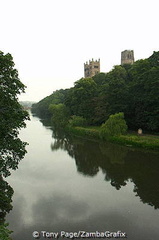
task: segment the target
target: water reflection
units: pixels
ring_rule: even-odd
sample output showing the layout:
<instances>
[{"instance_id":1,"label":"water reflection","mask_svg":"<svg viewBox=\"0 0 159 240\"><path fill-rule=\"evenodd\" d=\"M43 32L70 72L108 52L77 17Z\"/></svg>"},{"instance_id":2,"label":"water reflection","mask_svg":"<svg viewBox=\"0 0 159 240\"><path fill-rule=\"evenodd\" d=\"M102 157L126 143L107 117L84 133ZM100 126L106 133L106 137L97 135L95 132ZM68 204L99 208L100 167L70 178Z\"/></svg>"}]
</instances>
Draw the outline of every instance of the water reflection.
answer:
<instances>
[{"instance_id":1,"label":"water reflection","mask_svg":"<svg viewBox=\"0 0 159 240\"><path fill-rule=\"evenodd\" d=\"M10 227L14 232L12 236L13 240L29 239L33 239L32 232L36 230L39 231L77 231L81 230L92 231L114 231L121 230L128 232L128 239L138 240L147 238L148 239L158 240L158 210L155 211L151 206L158 208L157 183L159 179L157 175L158 170L157 155L146 153L115 145L89 141L80 138L68 136L61 131L60 132L55 129L52 131L49 123L45 122L46 127L43 127L41 121L35 117L31 118L32 120L27 124L27 128L22 132L20 137L29 143L28 150L25 160L21 162L18 170L10 176L7 180L14 188L13 210L6 217ZM143 204L140 199L146 204Z\"/></svg>"},{"instance_id":2,"label":"water reflection","mask_svg":"<svg viewBox=\"0 0 159 240\"><path fill-rule=\"evenodd\" d=\"M154 207L155 209L159 208L159 160L159 153L148 152L127 148L123 146L116 145L109 143L98 142L94 142L75 137L70 136L64 133L54 129L53 134L54 141L51 145L52 152L61 149L67 151L70 156L75 159L77 171L83 175L92 177L96 175L99 171L101 169L104 175L105 181L110 182L112 186L116 188L116 190L120 190L122 186L126 186L129 181L132 181L134 184L134 190L135 196L140 197L142 202Z\"/></svg>"}]
</instances>

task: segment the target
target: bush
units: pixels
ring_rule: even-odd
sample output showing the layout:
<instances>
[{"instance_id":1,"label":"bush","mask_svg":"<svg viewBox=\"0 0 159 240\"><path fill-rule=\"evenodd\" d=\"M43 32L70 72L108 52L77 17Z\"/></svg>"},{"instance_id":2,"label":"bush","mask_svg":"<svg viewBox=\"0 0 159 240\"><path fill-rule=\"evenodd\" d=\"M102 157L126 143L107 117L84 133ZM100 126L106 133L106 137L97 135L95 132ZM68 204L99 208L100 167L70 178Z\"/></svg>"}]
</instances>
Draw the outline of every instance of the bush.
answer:
<instances>
[{"instance_id":1,"label":"bush","mask_svg":"<svg viewBox=\"0 0 159 240\"><path fill-rule=\"evenodd\" d=\"M124 113L120 112L121 113L117 113L113 115L110 115L109 119L103 124L102 123L101 130L101 137L104 138L111 136L117 136L126 134L127 130L127 125L125 120L124 119Z\"/></svg>"},{"instance_id":2,"label":"bush","mask_svg":"<svg viewBox=\"0 0 159 240\"><path fill-rule=\"evenodd\" d=\"M69 119L69 124L71 127L80 126L86 126L87 122L85 118L78 116L74 116L76 115L72 116L70 120Z\"/></svg>"}]
</instances>

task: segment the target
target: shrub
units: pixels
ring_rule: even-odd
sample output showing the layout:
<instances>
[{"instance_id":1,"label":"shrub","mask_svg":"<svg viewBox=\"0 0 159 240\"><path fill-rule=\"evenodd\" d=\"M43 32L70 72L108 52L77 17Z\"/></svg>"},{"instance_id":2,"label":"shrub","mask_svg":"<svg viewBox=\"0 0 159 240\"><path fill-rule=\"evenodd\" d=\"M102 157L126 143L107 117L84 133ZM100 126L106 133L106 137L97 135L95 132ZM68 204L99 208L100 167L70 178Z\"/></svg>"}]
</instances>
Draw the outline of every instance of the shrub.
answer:
<instances>
[{"instance_id":1,"label":"shrub","mask_svg":"<svg viewBox=\"0 0 159 240\"><path fill-rule=\"evenodd\" d=\"M113 115L110 115L109 119L103 124L102 123L101 130L101 137L104 138L111 136L117 136L126 134L127 130L127 125L125 120L124 119L124 113L122 112L120 112Z\"/></svg>"},{"instance_id":2,"label":"shrub","mask_svg":"<svg viewBox=\"0 0 159 240\"><path fill-rule=\"evenodd\" d=\"M86 126L87 123L86 119L80 116L78 116L74 115L74 117L73 115L69 121L69 125L72 127L79 126Z\"/></svg>"}]
</instances>

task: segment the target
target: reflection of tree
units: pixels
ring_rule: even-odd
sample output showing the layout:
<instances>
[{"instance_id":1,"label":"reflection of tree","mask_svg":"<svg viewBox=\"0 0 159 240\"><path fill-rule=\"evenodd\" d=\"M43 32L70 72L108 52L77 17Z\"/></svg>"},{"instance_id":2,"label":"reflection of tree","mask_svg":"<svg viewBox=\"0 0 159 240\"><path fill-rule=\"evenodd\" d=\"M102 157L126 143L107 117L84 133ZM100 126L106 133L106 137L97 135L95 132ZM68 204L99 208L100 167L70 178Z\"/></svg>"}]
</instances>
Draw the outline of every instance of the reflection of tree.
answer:
<instances>
[{"instance_id":1,"label":"reflection of tree","mask_svg":"<svg viewBox=\"0 0 159 240\"><path fill-rule=\"evenodd\" d=\"M108 144L104 143L100 143L100 147L101 151L102 154L107 156L109 160L112 164L124 164L126 155L127 155L128 149L124 147L119 145L115 145L110 143Z\"/></svg>"},{"instance_id":2,"label":"reflection of tree","mask_svg":"<svg viewBox=\"0 0 159 240\"><path fill-rule=\"evenodd\" d=\"M155 209L159 208L159 160L159 154L145 153L139 152L136 156L135 152L132 152L129 156L129 160L132 162L130 171L132 172L131 176L132 180L135 184L134 191L136 194L136 196L139 196L143 203L147 203L151 206L154 206Z\"/></svg>"},{"instance_id":3,"label":"reflection of tree","mask_svg":"<svg viewBox=\"0 0 159 240\"><path fill-rule=\"evenodd\" d=\"M113 186L118 190L123 186L125 186L127 181L128 181L128 177L126 173L124 168L123 167L119 165L120 166L116 165L114 166L110 165L110 167L106 169L103 168L103 173L107 174L106 175L105 178L106 181L110 181L112 186Z\"/></svg>"},{"instance_id":4,"label":"reflection of tree","mask_svg":"<svg viewBox=\"0 0 159 240\"><path fill-rule=\"evenodd\" d=\"M83 141L83 144L76 144L74 147L74 157L75 159L78 172L82 173L85 175L90 176L94 176L98 173L99 169L99 166L97 161L95 160L98 159L98 152L96 151L96 147L95 149L92 142L91 145L89 141L89 144L87 141Z\"/></svg>"},{"instance_id":5,"label":"reflection of tree","mask_svg":"<svg viewBox=\"0 0 159 240\"><path fill-rule=\"evenodd\" d=\"M90 176L95 176L98 172L100 168L105 176L105 180L110 181L112 186L113 186L118 190L123 186L125 186L130 179L135 184L134 191L136 195L140 197L141 201L155 207L155 208L159 208L159 173L159 167L158 154L153 153L149 153L137 150L129 149L125 147L108 143L102 143L94 142L75 137L69 136L63 133L56 130L53 134L55 140L51 147L53 151L60 149L67 151L69 155L73 157L75 160L78 172L82 173L83 175Z\"/></svg>"},{"instance_id":6,"label":"reflection of tree","mask_svg":"<svg viewBox=\"0 0 159 240\"><path fill-rule=\"evenodd\" d=\"M99 170L97 163L96 165L95 155L96 157L98 153L95 151L93 152L92 144L91 143L89 147L86 140L81 142L81 140L80 139L72 137L60 130L54 128L53 131L53 135L52 135L55 140L54 139L54 143L51 144L51 149L54 151L61 149L67 151L69 155L75 159L78 172L79 172L85 175L92 176L96 175ZM92 148L91 149L89 152L88 148Z\"/></svg>"},{"instance_id":7,"label":"reflection of tree","mask_svg":"<svg viewBox=\"0 0 159 240\"><path fill-rule=\"evenodd\" d=\"M53 127L53 131L52 136L54 138L54 142L52 144L51 142L51 147L52 151L57 151L55 150L61 149L68 152L68 153L72 158L73 156L73 151L71 141L70 137L69 139L66 133L60 129L54 128L56 127Z\"/></svg>"},{"instance_id":8,"label":"reflection of tree","mask_svg":"<svg viewBox=\"0 0 159 240\"><path fill-rule=\"evenodd\" d=\"M102 155L104 155L107 160L107 163L106 161L102 161L100 164L101 167L103 172L106 175L105 178L106 181L110 181L112 186L113 186L118 190L122 187L120 186L125 186L128 179L128 177L126 174L124 167L127 154L128 150L124 147L119 145L115 145L110 143L101 143L99 144L101 151Z\"/></svg>"},{"instance_id":9,"label":"reflection of tree","mask_svg":"<svg viewBox=\"0 0 159 240\"><path fill-rule=\"evenodd\" d=\"M51 119L50 118L46 118L44 119L40 119L40 121L44 126L49 127L50 127L51 123ZM35 114L35 116L36 116L36 115Z\"/></svg>"}]
</instances>

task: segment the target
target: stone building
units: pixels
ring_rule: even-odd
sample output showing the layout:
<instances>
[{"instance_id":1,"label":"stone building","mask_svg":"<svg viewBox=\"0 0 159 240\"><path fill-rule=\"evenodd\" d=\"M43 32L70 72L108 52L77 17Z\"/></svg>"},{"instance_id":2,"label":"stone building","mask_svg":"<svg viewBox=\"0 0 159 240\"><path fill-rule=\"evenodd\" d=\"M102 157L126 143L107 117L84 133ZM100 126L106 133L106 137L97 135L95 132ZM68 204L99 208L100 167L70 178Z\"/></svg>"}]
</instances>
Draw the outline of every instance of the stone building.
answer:
<instances>
[{"instance_id":1,"label":"stone building","mask_svg":"<svg viewBox=\"0 0 159 240\"><path fill-rule=\"evenodd\" d=\"M122 52L121 53L121 65L128 64L133 64L134 62L134 51L132 50L126 50Z\"/></svg>"},{"instance_id":2,"label":"stone building","mask_svg":"<svg viewBox=\"0 0 159 240\"><path fill-rule=\"evenodd\" d=\"M85 78L92 77L97 74L100 73L100 58L97 62L97 59L95 62L92 58L92 62L90 59L88 64L88 62L84 63L84 76Z\"/></svg>"}]
</instances>

